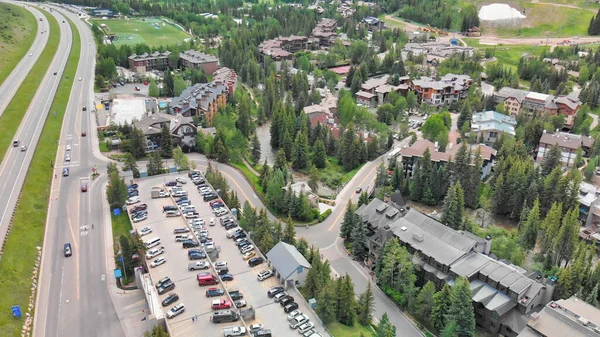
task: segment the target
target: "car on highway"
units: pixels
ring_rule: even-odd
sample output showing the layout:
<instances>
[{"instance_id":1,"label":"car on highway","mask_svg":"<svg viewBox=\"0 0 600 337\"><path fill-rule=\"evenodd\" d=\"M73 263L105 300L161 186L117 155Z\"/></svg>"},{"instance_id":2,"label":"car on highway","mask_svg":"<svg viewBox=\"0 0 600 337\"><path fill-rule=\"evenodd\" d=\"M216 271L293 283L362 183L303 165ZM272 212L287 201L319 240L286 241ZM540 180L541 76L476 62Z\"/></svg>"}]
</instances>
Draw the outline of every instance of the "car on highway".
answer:
<instances>
[{"instance_id":1,"label":"car on highway","mask_svg":"<svg viewBox=\"0 0 600 337\"><path fill-rule=\"evenodd\" d=\"M63 168L63 169L62 173L63 177L69 176L69 168Z\"/></svg>"},{"instance_id":2,"label":"car on highway","mask_svg":"<svg viewBox=\"0 0 600 337\"><path fill-rule=\"evenodd\" d=\"M88 185L84 183L82 183L81 186L81 192L87 192L88 188Z\"/></svg>"},{"instance_id":3,"label":"car on highway","mask_svg":"<svg viewBox=\"0 0 600 337\"><path fill-rule=\"evenodd\" d=\"M263 263L264 263L264 258L260 257L255 257L248 260L248 265L251 267L257 266Z\"/></svg>"},{"instance_id":4,"label":"car on highway","mask_svg":"<svg viewBox=\"0 0 600 337\"><path fill-rule=\"evenodd\" d=\"M186 184L187 182L187 180L186 179L182 177L178 177L177 179L176 177L176 182L183 184Z\"/></svg>"},{"instance_id":5,"label":"car on highway","mask_svg":"<svg viewBox=\"0 0 600 337\"><path fill-rule=\"evenodd\" d=\"M140 236L144 236L149 234L152 233L152 229L150 227L146 226L146 227L141 228L138 232Z\"/></svg>"},{"instance_id":6,"label":"car on highway","mask_svg":"<svg viewBox=\"0 0 600 337\"><path fill-rule=\"evenodd\" d=\"M206 290L206 297L214 297L221 296L225 293L224 292L222 289L218 288L210 288Z\"/></svg>"},{"instance_id":7,"label":"car on highway","mask_svg":"<svg viewBox=\"0 0 600 337\"><path fill-rule=\"evenodd\" d=\"M255 323L248 326L248 329L250 333L254 333L264 328L263 324L259 323Z\"/></svg>"},{"instance_id":8,"label":"car on highway","mask_svg":"<svg viewBox=\"0 0 600 337\"><path fill-rule=\"evenodd\" d=\"M166 314L167 318L171 319L179 315L185 311L185 305L182 303L180 303L171 308Z\"/></svg>"},{"instance_id":9,"label":"car on highway","mask_svg":"<svg viewBox=\"0 0 600 337\"><path fill-rule=\"evenodd\" d=\"M68 152L65 156L65 161L70 162L71 160L70 154Z\"/></svg>"},{"instance_id":10,"label":"car on highway","mask_svg":"<svg viewBox=\"0 0 600 337\"><path fill-rule=\"evenodd\" d=\"M265 271L261 271L257 276L257 278L259 281L263 281L273 276L273 272L270 270L263 270Z\"/></svg>"},{"instance_id":11,"label":"car on highway","mask_svg":"<svg viewBox=\"0 0 600 337\"><path fill-rule=\"evenodd\" d=\"M57 72L54 72L53 75L57 75Z\"/></svg>"},{"instance_id":12,"label":"car on highway","mask_svg":"<svg viewBox=\"0 0 600 337\"><path fill-rule=\"evenodd\" d=\"M147 251L146 255L146 259L150 259L164 253L164 248L162 247L158 247L160 248L154 248Z\"/></svg>"},{"instance_id":13,"label":"car on highway","mask_svg":"<svg viewBox=\"0 0 600 337\"><path fill-rule=\"evenodd\" d=\"M160 257L156 259L151 263L151 267L154 268L166 263L167 261L165 257Z\"/></svg>"},{"instance_id":14,"label":"car on highway","mask_svg":"<svg viewBox=\"0 0 600 337\"><path fill-rule=\"evenodd\" d=\"M64 246L64 255L65 257L69 257L72 256L72 251L71 244L69 243L65 243Z\"/></svg>"},{"instance_id":15,"label":"car on highway","mask_svg":"<svg viewBox=\"0 0 600 337\"><path fill-rule=\"evenodd\" d=\"M238 301L234 301L234 303L235 307L239 309L239 308L243 308L247 306L247 302L244 300L236 300Z\"/></svg>"},{"instance_id":16,"label":"car on highway","mask_svg":"<svg viewBox=\"0 0 600 337\"><path fill-rule=\"evenodd\" d=\"M87 107L85 106L83 106L82 111L87 111Z\"/></svg>"},{"instance_id":17,"label":"car on highway","mask_svg":"<svg viewBox=\"0 0 600 337\"><path fill-rule=\"evenodd\" d=\"M231 308L231 301L223 299L219 299L217 300L213 300L211 306L211 308L212 310L227 309Z\"/></svg>"},{"instance_id":18,"label":"car on highway","mask_svg":"<svg viewBox=\"0 0 600 337\"><path fill-rule=\"evenodd\" d=\"M169 293L168 295L161 303L163 307L167 306L179 300L179 298L178 294L174 293Z\"/></svg>"},{"instance_id":19,"label":"car on highway","mask_svg":"<svg viewBox=\"0 0 600 337\"><path fill-rule=\"evenodd\" d=\"M362 192L362 188L361 187L357 188L356 193L356 194L360 194Z\"/></svg>"},{"instance_id":20,"label":"car on highway","mask_svg":"<svg viewBox=\"0 0 600 337\"><path fill-rule=\"evenodd\" d=\"M86 133L84 130L81 134L82 137L86 137Z\"/></svg>"},{"instance_id":21,"label":"car on highway","mask_svg":"<svg viewBox=\"0 0 600 337\"><path fill-rule=\"evenodd\" d=\"M20 143L20 141L18 140L14 140L12 144L13 144L13 147L18 147Z\"/></svg>"},{"instance_id":22,"label":"car on highway","mask_svg":"<svg viewBox=\"0 0 600 337\"><path fill-rule=\"evenodd\" d=\"M22 145L20 150L22 151L20 152L24 152L27 151L27 145Z\"/></svg>"},{"instance_id":23,"label":"car on highway","mask_svg":"<svg viewBox=\"0 0 600 337\"><path fill-rule=\"evenodd\" d=\"M137 213L137 212L146 210L148 206L147 204L143 203L144 204L137 205L131 208L129 211L130 214Z\"/></svg>"},{"instance_id":24,"label":"car on highway","mask_svg":"<svg viewBox=\"0 0 600 337\"><path fill-rule=\"evenodd\" d=\"M220 276L221 280L224 281L233 281L234 277L232 274L224 274Z\"/></svg>"},{"instance_id":25,"label":"car on highway","mask_svg":"<svg viewBox=\"0 0 600 337\"><path fill-rule=\"evenodd\" d=\"M272 287L267 293L267 295L269 298L273 298L276 295L284 291L284 288L280 286L274 286L276 287Z\"/></svg>"}]
</instances>

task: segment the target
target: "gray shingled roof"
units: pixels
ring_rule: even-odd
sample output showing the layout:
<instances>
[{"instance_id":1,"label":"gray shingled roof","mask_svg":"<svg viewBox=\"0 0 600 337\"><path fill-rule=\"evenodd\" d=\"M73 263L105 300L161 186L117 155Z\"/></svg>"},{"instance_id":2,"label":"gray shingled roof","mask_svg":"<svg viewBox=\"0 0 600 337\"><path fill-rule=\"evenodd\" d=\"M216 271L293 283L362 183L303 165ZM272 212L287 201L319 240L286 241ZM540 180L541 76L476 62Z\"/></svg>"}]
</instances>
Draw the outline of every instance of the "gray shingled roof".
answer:
<instances>
[{"instance_id":1,"label":"gray shingled roof","mask_svg":"<svg viewBox=\"0 0 600 337\"><path fill-rule=\"evenodd\" d=\"M402 212L401 212L396 208L388 204L381 200L376 198L368 204L364 204L359 207L355 213L360 216L363 222L368 222L373 229L383 228L384 226L392 223L402 216Z\"/></svg>"},{"instance_id":2,"label":"gray shingled roof","mask_svg":"<svg viewBox=\"0 0 600 337\"><path fill-rule=\"evenodd\" d=\"M283 278L286 279L301 266L305 268L310 268L311 266L304 256L293 246L283 242L280 242L272 248L266 255L268 259Z\"/></svg>"}]
</instances>

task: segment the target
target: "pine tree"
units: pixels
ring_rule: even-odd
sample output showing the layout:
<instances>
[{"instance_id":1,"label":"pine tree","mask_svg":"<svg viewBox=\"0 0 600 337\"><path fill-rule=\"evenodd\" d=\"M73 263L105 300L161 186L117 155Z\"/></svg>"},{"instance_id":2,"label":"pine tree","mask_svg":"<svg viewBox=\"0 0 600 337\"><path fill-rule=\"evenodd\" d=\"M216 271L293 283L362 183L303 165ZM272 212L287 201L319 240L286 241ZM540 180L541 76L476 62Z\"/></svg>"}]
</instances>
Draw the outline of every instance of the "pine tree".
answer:
<instances>
[{"instance_id":1,"label":"pine tree","mask_svg":"<svg viewBox=\"0 0 600 337\"><path fill-rule=\"evenodd\" d=\"M569 263L575 247L577 240L579 229L578 219L579 211L578 209L573 209L565 214L562 224L557 236L555 237L553 247L554 245L555 258L554 263L559 266L564 261L566 266Z\"/></svg>"},{"instance_id":2,"label":"pine tree","mask_svg":"<svg viewBox=\"0 0 600 337\"><path fill-rule=\"evenodd\" d=\"M551 147L549 151L546 152L542 161L541 166L541 173L543 177L547 176L549 174L556 168L560 167L561 163L562 153L560 146L557 144Z\"/></svg>"},{"instance_id":3,"label":"pine tree","mask_svg":"<svg viewBox=\"0 0 600 337\"><path fill-rule=\"evenodd\" d=\"M460 229L463 223L464 205L463 193L462 188L459 180L455 185L450 188L446 197L444 200L443 214L441 220L442 223L454 229Z\"/></svg>"},{"instance_id":4,"label":"pine tree","mask_svg":"<svg viewBox=\"0 0 600 337\"><path fill-rule=\"evenodd\" d=\"M288 215L283 235L283 239L282 241L291 245L295 246L296 242L295 236L296 236L295 226L290 215Z\"/></svg>"},{"instance_id":5,"label":"pine tree","mask_svg":"<svg viewBox=\"0 0 600 337\"><path fill-rule=\"evenodd\" d=\"M451 321L446 325L442 331L440 336L443 337L459 337L457 323L456 321Z\"/></svg>"},{"instance_id":6,"label":"pine tree","mask_svg":"<svg viewBox=\"0 0 600 337\"><path fill-rule=\"evenodd\" d=\"M161 132L161 144L160 148L162 157L164 158L168 158L172 157L173 153L173 145L169 127L167 123L163 123L162 129Z\"/></svg>"},{"instance_id":7,"label":"pine tree","mask_svg":"<svg viewBox=\"0 0 600 337\"><path fill-rule=\"evenodd\" d=\"M369 203L369 196L367 192L365 191L364 191L360 193L357 205L357 207L359 207L364 204L366 204L365 205Z\"/></svg>"},{"instance_id":8,"label":"pine tree","mask_svg":"<svg viewBox=\"0 0 600 337\"><path fill-rule=\"evenodd\" d=\"M252 146L251 152L252 160L254 164L258 164L260 160L261 156L261 145L256 133L255 133L252 139L252 143L251 148Z\"/></svg>"},{"instance_id":9,"label":"pine tree","mask_svg":"<svg viewBox=\"0 0 600 337\"><path fill-rule=\"evenodd\" d=\"M417 302L416 306L417 310L417 315L424 321L429 321L431 313L433 309L434 305L435 285L429 280L422 289L417 297Z\"/></svg>"},{"instance_id":10,"label":"pine tree","mask_svg":"<svg viewBox=\"0 0 600 337\"><path fill-rule=\"evenodd\" d=\"M595 307L598 307L598 295L599 291L600 283L597 283L589 294L586 298L585 301L591 305Z\"/></svg>"},{"instance_id":11,"label":"pine tree","mask_svg":"<svg viewBox=\"0 0 600 337\"><path fill-rule=\"evenodd\" d=\"M128 153L125 162L123 166L123 171L132 171L133 177L135 178L139 178L140 176L139 170L134 156L130 153Z\"/></svg>"},{"instance_id":12,"label":"pine tree","mask_svg":"<svg viewBox=\"0 0 600 337\"><path fill-rule=\"evenodd\" d=\"M351 233L355 232L354 231L355 225L355 214L356 209L353 204L351 199L350 201L349 199L346 209L340 230L340 237L346 239L350 239Z\"/></svg>"},{"instance_id":13,"label":"pine tree","mask_svg":"<svg viewBox=\"0 0 600 337\"><path fill-rule=\"evenodd\" d=\"M396 335L396 327L389 321L388 314L384 313L381 318L375 332L375 337L395 337Z\"/></svg>"},{"instance_id":14,"label":"pine tree","mask_svg":"<svg viewBox=\"0 0 600 337\"><path fill-rule=\"evenodd\" d=\"M334 321L336 318L336 308L337 298L335 290L335 282L329 282L323 289L318 292L317 301L318 301L317 312L319 316L323 321L323 323L327 324ZM307 277L308 280L308 274Z\"/></svg>"},{"instance_id":15,"label":"pine tree","mask_svg":"<svg viewBox=\"0 0 600 337\"><path fill-rule=\"evenodd\" d=\"M292 165L294 169L300 170L308 167L309 161L308 154L309 150L308 139L306 134L302 131L297 134L294 144L292 154Z\"/></svg>"},{"instance_id":16,"label":"pine tree","mask_svg":"<svg viewBox=\"0 0 600 337\"><path fill-rule=\"evenodd\" d=\"M451 292L450 299L450 306L446 316L446 322L456 322L458 336L474 336L475 328L475 322L474 311L472 303L472 292L470 288L469 281L463 277L456 278L456 280Z\"/></svg>"},{"instance_id":17,"label":"pine tree","mask_svg":"<svg viewBox=\"0 0 600 337\"><path fill-rule=\"evenodd\" d=\"M394 169L392 172L392 176L390 182L393 191L397 191L400 190L403 185L403 168L402 164L398 164Z\"/></svg>"},{"instance_id":18,"label":"pine tree","mask_svg":"<svg viewBox=\"0 0 600 337\"><path fill-rule=\"evenodd\" d=\"M450 298L451 290L450 286L446 283L440 291L436 292L432 299L434 304L431 313L431 321L433 325L436 329L441 330L447 325L446 317L449 311L451 303L450 302Z\"/></svg>"},{"instance_id":19,"label":"pine tree","mask_svg":"<svg viewBox=\"0 0 600 337\"><path fill-rule=\"evenodd\" d=\"M363 261L366 259L368 251L367 242L367 233L366 224L361 222L357 222L359 223L354 223L354 227L351 233L352 251L354 258L358 261Z\"/></svg>"},{"instance_id":20,"label":"pine tree","mask_svg":"<svg viewBox=\"0 0 600 337\"><path fill-rule=\"evenodd\" d=\"M521 241L523 248L527 250L531 250L535 247L537 240L537 234L541 226L540 209L539 199L536 199L534 203L533 207L528 213L527 219L523 224L520 229L521 235Z\"/></svg>"},{"instance_id":21,"label":"pine tree","mask_svg":"<svg viewBox=\"0 0 600 337\"><path fill-rule=\"evenodd\" d=\"M286 161L291 161L292 157L292 153L294 146L293 138L292 137L288 130L286 130L283 134L283 136L281 144L281 148L284 152L285 153Z\"/></svg>"},{"instance_id":22,"label":"pine tree","mask_svg":"<svg viewBox=\"0 0 600 337\"><path fill-rule=\"evenodd\" d=\"M341 323L348 326L353 326L356 318L356 313L357 303L355 297L354 286L349 275L338 278L335 282L337 303L336 308L336 319Z\"/></svg>"},{"instance_id":23,"label":"pine tree","mask_svg":"<svg viewBox=\"0 0 600 337\"><path fill-rule=\"evenodd\" d=\"M368 286L365 292L364 292L359 296L358 305L358 319L360 323L366 326L369 325L372 320L375 301L374 295L372 291L372 287L370 281Z\"/></svg>"},{"instance_id":24,"label":"pine tree","mask_svg":"<svg viewBox=\"0 0 600 337\"><path fill-rule=\"evenodd\" d=\"M154 79L151 79L150 82L149 87L149 91L148 95L151 97L159 98L159 89Z\"/></svg>"},{"instance_id":25,"label":"pine tree","mask_svg":"<svg viewBox=\"0 0 600 337\"><path fill-rule=\"evenodd\" d=\"M313 157L312 161L315 166L320 169L324 168L326 167L327 159L327 155L325 146L322 140L321 139L317 139L314 144L313 149Z\"/></svg>"}]
</instances>

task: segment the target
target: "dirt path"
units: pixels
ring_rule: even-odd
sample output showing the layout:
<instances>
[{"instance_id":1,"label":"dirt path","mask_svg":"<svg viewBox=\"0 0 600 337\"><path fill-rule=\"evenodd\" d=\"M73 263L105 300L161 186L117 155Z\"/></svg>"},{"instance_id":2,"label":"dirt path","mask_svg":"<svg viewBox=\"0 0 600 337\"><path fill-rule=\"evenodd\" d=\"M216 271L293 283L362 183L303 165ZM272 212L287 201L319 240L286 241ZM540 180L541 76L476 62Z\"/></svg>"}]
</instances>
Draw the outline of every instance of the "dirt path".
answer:
<instances>
[{"instance_id":1,"label":"dirt path","mask_svg":"<svg viewBox=\"0 0 600 337\"><path fill-rule=\"evenodd\" d=\"M552 3L540 2L536 0L532 0L531 4L532 3L535 4L552 6L557 7L563 7L575 9L582 9L590 11L596 13L597 11L596 9L590 8L583 8L578 6L566 4L560 4Z\"/></svg>"}]
</instances>

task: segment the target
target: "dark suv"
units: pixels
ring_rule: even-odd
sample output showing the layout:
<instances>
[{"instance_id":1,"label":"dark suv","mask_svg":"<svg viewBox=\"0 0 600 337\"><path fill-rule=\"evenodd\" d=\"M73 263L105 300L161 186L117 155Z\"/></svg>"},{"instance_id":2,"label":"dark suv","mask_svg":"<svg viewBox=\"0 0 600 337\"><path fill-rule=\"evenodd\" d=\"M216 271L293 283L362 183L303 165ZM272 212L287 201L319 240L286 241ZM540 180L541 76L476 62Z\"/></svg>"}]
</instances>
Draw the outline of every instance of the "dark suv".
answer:
<instances>
[{"instance_id":1,"label":"dark suv","mask_svg":"<svg viewBox=\"0 0 600 337\"><path fill-rule=\"evenodd\" d=\"M170 211L176 211L179 209L175 206L171 205L164 205L163 208L163 212Z\"/></svg>"},{"instance_id":2,"label":"dark suv","mask_svg":"<svg viewBox=\"0 0 600 337\"><path fill-rule=\"evenodd\" d=\"M253 257L255 258L251 258L248 262L248 265L251 267L253 267L261 264L264 263L264 259L261 257Z\"/></svg>"}]
</instances>

